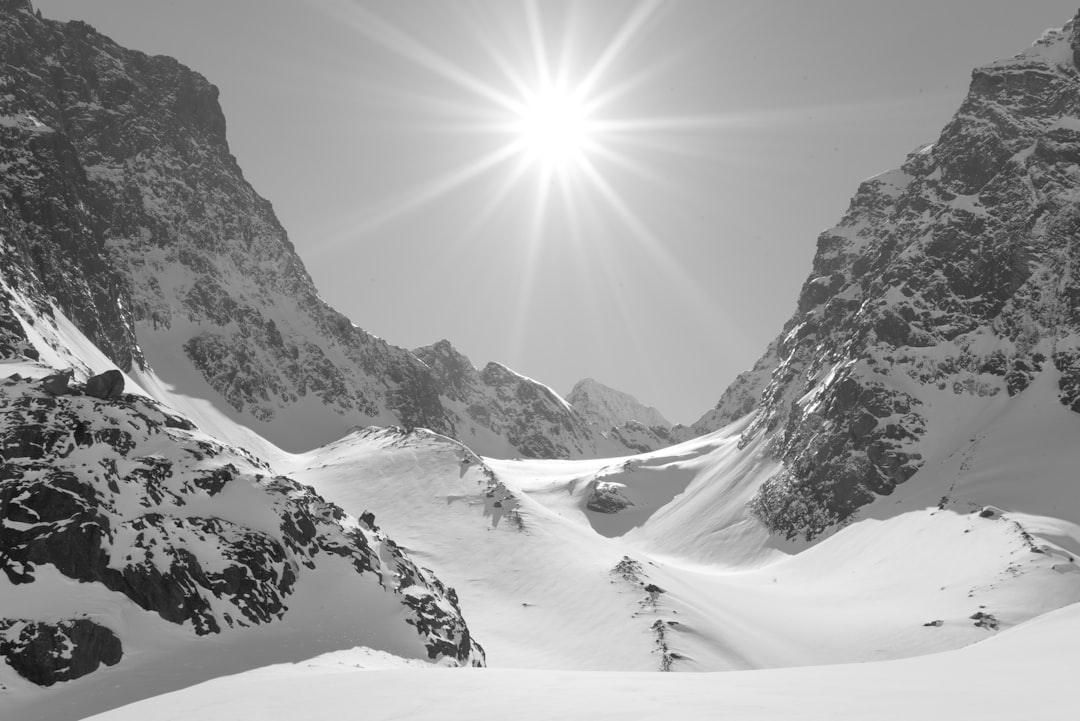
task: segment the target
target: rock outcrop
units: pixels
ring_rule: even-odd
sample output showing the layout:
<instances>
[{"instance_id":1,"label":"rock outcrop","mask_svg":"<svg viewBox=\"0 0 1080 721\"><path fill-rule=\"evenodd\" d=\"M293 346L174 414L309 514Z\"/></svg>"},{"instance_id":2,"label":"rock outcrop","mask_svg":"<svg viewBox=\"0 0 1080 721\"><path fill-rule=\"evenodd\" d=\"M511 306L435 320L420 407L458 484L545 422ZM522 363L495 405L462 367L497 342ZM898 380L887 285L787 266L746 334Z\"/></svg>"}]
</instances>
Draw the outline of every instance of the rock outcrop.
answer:
<instances>
[{"instance_id":1,"label":"rock outcrop","mask_svg":"<svg viewBox=\"0 0 1080 721\"><path fill-rule=\"evenodd\" d=\"M102 400L110 400L120 398L124 390L125 382L122 372L112 369L88 378L85 385L85 393Z\"/></svg>"},{"instance_id":2,"label":"rock outcrop","mask_svg":"<svg viewBox=\"0 0 1080 721\"><path fill-rule=\"evenodd\" d=\"M0 656L23 677L40 686L50 686L58 682L73 680L94 672L102 665L111 666L117 664L124 654L120 640L109 628L84 618L54 622L32 621L24 619L0 619Z\"/></svg>"}]
</instances>

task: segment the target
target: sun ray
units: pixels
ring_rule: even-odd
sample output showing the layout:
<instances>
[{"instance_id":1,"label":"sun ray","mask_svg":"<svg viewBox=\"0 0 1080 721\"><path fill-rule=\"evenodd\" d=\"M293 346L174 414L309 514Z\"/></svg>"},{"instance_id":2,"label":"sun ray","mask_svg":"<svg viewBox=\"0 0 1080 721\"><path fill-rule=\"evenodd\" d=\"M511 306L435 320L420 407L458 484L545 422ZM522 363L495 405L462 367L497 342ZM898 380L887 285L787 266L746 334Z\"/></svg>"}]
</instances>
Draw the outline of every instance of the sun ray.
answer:
<instances>
[{"instance_id":1,"label":"sun ray","mask_svg":"<svg viewBox=\"0 0 1080 721\"><path fill-rule=\"evenodd\" d=\"M636 239L640 248L647 252L660 269L672 279L672 286L688 297L689 302L696 304L705 303L706 307L711 304L709 297L692 275L667 252L654 234L589 160L585 159L582 163L584 174Z\"/></svg>"},{"instance_id":2,"label":"sun ray","mask_svg":"<svg viewBox=\"0 0 1080 721\"><path fill-rule=\"evenodd\" d=\"M542 22L538 8L535 0L526 0L525 4L530 43L534 59L534 67L538 74L537 83L542 87L550 85L552 81L543 32Z\"/></svg>"},{"instance_id":3,"label":"sun ray","mask_svg":"<svg viewBox=\"0 0 1080 721\"><path fill-rule=\"evenodd\" d=\"M473 16L473 39L482 49L512 88L519 98L527 93L530 86L522 74L492 40L502 35L501 29L485 29L479 26L479 19Z\"/></svg>"},{"instance_id":4,"label":"sun ray","mask_svg":"<svg viewBox=\"0 0 1080 721\"><path fill-rule=\"evenodd\" d=\"M604 159L643 180L671 191L677 191L676 182L668 176L656 172L654 168L633 159L626 154L619 152L608 145L598 144L592 150L592 155Z\"/></svg>"},{"instance_id":5,"label":"sun ray","mask_svg":"<svg viewBox=\"0 0 1080 721\"><path fill-rule=\"evenodd\" d=\"M504 108L511 109L515 106L514 98L496 89L402 31L392 24L358 5L348 4L344 6L339 1L332 8L340 18L362 33L423 68L459 86Z\"/></svg>"},{"instance_id":6,"label":"sun ray","mask_svg":"<svg viewBox=\"0 0 1080 721\"><path fill-rule=\"evenodd\" d=\"M520 156L504 182L500 183L497 192L488 198L483 206L476 215L464 229L462 236L467 239L479 232L490 220L493 215L502 205L524 176L530 169L530 164L526 158Z\"/></svg>"},{"instance_id":7,"label":"sun ray","mask_svg":"<svg viewBox=\"0 0 1080 721\"><path fill-rule=\"evenodd\" d=\"M579 90L584 94L592 93L593 88L617 58L630 44L656 12L662 5L661 0L649 0L638 4L597 60L592 65L589 71L578 86Z\"/></svg>"},{"instance_id":8,"label":"sun ray","mask_svg":"<svg viewBox=\"0 0 1080 721\"><path fill-rule=\"evenodd\" d=\"M537 0L522 0L516 26L508 15L466 12L476 58L487 59L484 72L454 61L435 46L370 10L338 0L331 11L385 49L444 83L445 92L382 88L384 100L410 109L412 116L393 132L423 133L427 137L467 138L479 147L486 136L492 143L474 160L452 168L428 182L361 212L349 228L353 238L361 237L485 177L495 178L463 227L453 234L468 243L509 203L528 200L516 225L511 215L498 217L509 224L499 232L520 246L520 277L509 335L516 353L525 340L541 266L553 244L559 253L576 253L581 262L573 266L598 268L606 291L618 294L618 264L591 257L602 248L618 257L628 249L612 245L615 237L627 239L626 232L611 233L613 227L627 228L634 247L693 302L709 305L708 297L685 266L670 254L635 207L619 191L625 181L658 188L677 203L680 191L676 178L654 171L641 151L700 157L704 152L700 137L732 129L756 129L783 121L786 110L680 115L624 115L615 108L671 71L686 55L675 53L651 60L648 66L627 75L630 53L667 10L662 0L643 0L627 7L596 55L584 57L573 41L576 28L569 14L560 22ZM620 322L633 334L630 312L619 307ZM573 12L586 12L588 6L572 5Z\"/></svg>"},{"instance_id":9,"label":"sun ray","mask_svg":"<svg viewBox=\"0 0 1080 721\"><path fill-rule=\"evenodd\" d=\"M380 210L367 213L352 226L354 232L361 235L387 223L462 186L481 175L506 162L516 155L516 150L509 146L503 146L464 166L457 168L427 185L404 194L389 202Z\"/></svg>"},{"instance_id":10,"label":"sun ray","mask_svg":"<svg viewBox=\"0 0 1080 721\"><path fill-rule=\"evenodd\" d=\"M682 58L685 52L673 52L666 57L652 63L646 68L616 83L610 85L601 91L599 89L589 94L586 106L589 113L596 113L620 98L632 95L633 91L640 88L655 79L674 68Z\"/></svg>"}]
</instances>

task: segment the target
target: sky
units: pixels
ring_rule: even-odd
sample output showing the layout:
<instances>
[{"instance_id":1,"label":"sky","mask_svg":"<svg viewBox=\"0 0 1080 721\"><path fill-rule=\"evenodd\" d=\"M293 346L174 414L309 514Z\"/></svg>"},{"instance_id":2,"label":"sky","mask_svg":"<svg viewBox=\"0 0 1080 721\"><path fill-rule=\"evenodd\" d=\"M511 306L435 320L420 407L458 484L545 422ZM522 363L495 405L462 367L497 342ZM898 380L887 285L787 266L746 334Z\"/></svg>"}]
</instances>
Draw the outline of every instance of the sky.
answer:
<instances>
[{"instance_id":1,"label":"sky","mask_svg":"<svg viewBox=\"0 0 1080 721\"><path fill-rule=\"evenodd\" d=\"M972 67L1015 54L1077 12L1075 0L914 0L904 3L864 0L680 0L660 1L238 0L34 0L49 19L83 19L124 46L177 58L219 86L231 150L254 188L271 202L323 297L359 326L399 346L413 348L447 338L478 367L495 360L567 394L576 381L589 376L655 406L673 422L691 423L713 406L736 375L753 364L792 314L820 232L837 223L861 180L897 166L917 146L934 141L964 97Z\"/></svg>"}]
</instances>

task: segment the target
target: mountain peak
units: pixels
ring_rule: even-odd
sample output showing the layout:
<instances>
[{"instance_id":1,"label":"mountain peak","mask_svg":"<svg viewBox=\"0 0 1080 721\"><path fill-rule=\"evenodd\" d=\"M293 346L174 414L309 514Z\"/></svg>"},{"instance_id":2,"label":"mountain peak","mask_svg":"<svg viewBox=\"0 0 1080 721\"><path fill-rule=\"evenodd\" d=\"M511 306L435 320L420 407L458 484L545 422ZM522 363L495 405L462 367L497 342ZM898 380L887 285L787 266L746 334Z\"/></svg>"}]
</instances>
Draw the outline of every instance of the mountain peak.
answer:
<instances>
[{"instance_id":1,"label":"mountain peak","mask_svg":"<svg viewBox=\"0 0 1080 721\"><path fill-rule=\"evenodd\" d=\"M634 397L624 392L616 390L592 378L586 378L577 382L567 398L571 405L589 420L605 430L634 421L649 427L660 427L668 430L672 425L656 408L643 404Z\"/></svg>"}]
</instances>

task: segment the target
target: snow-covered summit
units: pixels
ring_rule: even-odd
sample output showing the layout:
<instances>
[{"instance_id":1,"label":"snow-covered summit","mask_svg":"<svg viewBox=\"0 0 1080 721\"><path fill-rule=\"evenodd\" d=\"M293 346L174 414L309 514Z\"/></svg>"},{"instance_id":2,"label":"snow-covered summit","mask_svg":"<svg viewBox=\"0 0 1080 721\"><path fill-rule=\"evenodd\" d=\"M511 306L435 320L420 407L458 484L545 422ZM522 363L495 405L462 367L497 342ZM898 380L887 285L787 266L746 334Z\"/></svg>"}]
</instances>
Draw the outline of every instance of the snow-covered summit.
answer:
<instances>
[{"instance_id":1,"label":"snow-covered summit","mask_svg":"<svg viewBox=\"0 0 1080 721\"><path fill-rule=\"evenodd\" d=\"M555 458L576 458L621 455L632 450L608 438L552 389L499 363L490 362L480 371L447 341L442 341L416 349L412 353L424 363L436 380L452 420L452 435L480 454L499 457L521 456Z\"/></svg>"},{"instance_id":2,"label":"snow-covered summit","mask_svg":"<svg viewBox=\"0 0 1080 721\"><path fill-rule=\"evenodd\" d=\"M576 383L566 399L591 422L605 429L622 425L630 421L635 421L651 427L669 428L673 425L654 407L645 405L629 394L619 391L588 377Z\"/></svg>"}]
</instances>

